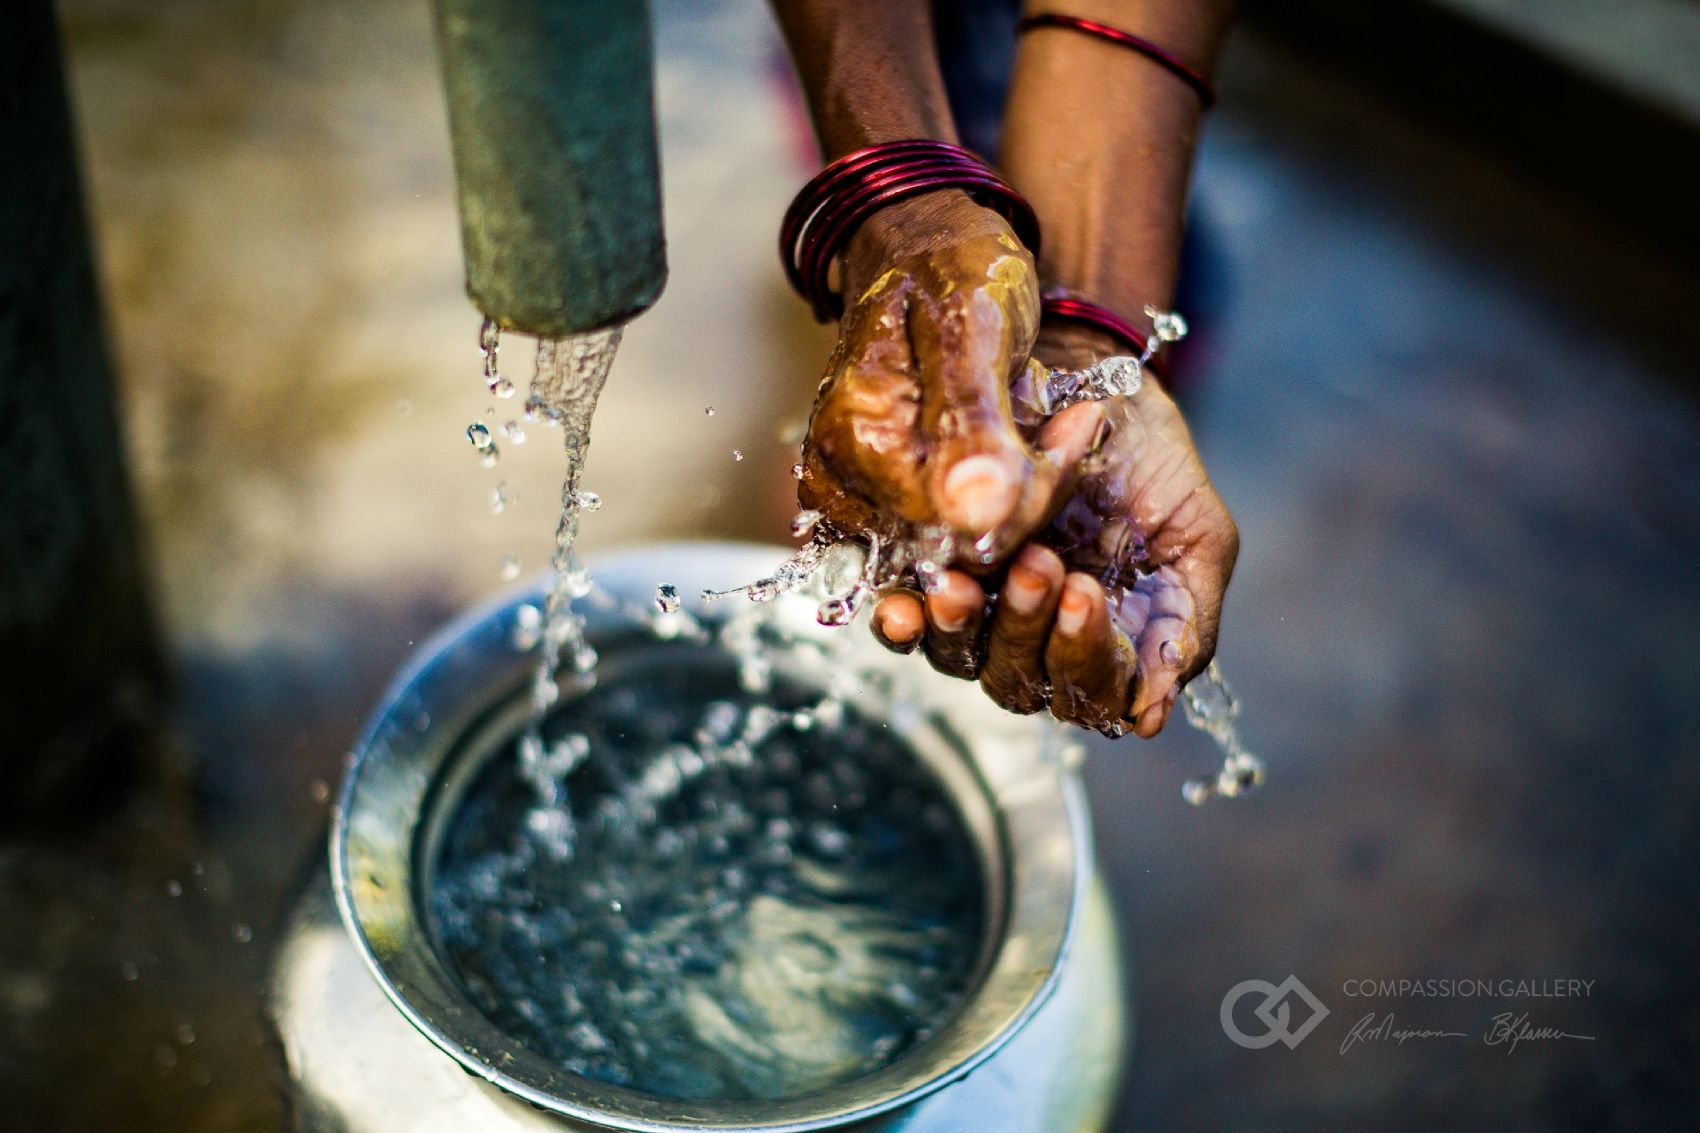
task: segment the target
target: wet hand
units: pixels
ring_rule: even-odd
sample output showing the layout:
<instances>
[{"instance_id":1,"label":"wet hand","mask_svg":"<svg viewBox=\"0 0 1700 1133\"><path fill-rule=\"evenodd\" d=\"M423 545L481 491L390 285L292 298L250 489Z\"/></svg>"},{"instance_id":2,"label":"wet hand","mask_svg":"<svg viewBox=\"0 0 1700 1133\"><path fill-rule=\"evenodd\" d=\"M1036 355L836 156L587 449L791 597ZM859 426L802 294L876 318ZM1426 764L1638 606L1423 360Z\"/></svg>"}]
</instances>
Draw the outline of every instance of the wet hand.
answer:
<instances>
[{"instance_id":1,"label":"wet hand","mask_svg":"<svg viewBox=\"0 0 1700 1133\"><path fill-rule=\"evenodd\" d=\"M942 526L988 561L1003 560L1045 524L1073 491L1075 474L1100 425L1101 409L1087 404L1058 416L1029 438L1015 424L1009 392L1013 380L1028 366L1038 322L1038 291L1032 259L1000 216L949 190L897 203L868 220L847 249L844 267L845 310L839 343L820 389L805 445L801 502L839 530L901 537L922 527Z\"/></svg>"},{"instance_id":2,"label":"wet hand","mask_svg":"<svg viewBox=\"0 0 1700 1133\"><path fill-rule=\"evenodd\" d=\"M935 668L978 680L991 698L1012 711L1031 713L1048 706L1060 720L1112 734L1155 735L1166 724L1182 685L1206 666L1214 653L1223 601L1238 549L1237 528L1211 485L1178 408L1158 384L1148 381L1137 395L1102 402L1110 424L1100 446L1084 461L1077 488L1039 539L1020 549L989 608L981 585L964 572L951 571L937 592L924 598L911 592L888 595L874 611L875 633L894 648L924 647ZM1058 368L1079 369L1115 351L1087 336L1047 336L1035 351Z\"/></svg>"}]
</instances>

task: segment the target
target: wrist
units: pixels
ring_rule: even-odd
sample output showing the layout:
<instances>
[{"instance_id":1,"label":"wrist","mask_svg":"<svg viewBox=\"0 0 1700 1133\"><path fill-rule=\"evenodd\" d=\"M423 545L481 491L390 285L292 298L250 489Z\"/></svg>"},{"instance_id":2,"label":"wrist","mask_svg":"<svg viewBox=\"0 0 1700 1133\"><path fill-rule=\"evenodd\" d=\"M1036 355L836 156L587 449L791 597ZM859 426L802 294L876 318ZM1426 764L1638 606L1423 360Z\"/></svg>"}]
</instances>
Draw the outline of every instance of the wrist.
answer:
<instances>
[{"instance_id":1,"label":"wrist","mask_svg":"<svg viewBox=\"0 0 1700 1133\"><path fill-rule=\"evenodd\" d=\"M973 201L963 189L942 189L894 202L870 216L852 237L846 247L843 263L843 282L847 298L860 294L890 267L898 262L936 254L943 246L973 235L1006 233L1017 252L1031 263L1031 259L1000 214Z\"/></svg>"},{"instance_id":2,"label":"wrist","mask_svg":"<svg viewBox=\"0 0 1700 1133\"><path fill-rule=\"evenodd\" d=\"M1069 323L1051 322L1041 324L1033 350L1033 356L1049 368L1059 370L1080 371L1106 358L1127 354L1127 347L1114 336L1095 328Z\"/></svg>"}]
</instances>

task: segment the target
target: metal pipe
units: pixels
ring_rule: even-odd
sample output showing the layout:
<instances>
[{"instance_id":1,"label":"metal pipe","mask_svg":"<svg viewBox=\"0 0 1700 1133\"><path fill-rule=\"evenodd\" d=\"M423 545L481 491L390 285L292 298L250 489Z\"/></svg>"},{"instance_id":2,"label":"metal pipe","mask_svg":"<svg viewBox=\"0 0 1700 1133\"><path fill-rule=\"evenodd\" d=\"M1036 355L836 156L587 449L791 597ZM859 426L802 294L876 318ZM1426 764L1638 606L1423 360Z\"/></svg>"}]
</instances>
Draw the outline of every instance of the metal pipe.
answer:
<instances>
[{"instance_id":1,"label":"metal pipe","mask_svg":"<svg viewBox=\"0 0 1700 1133\"><path fill-rule=\"evenodd\" d=\"M436 27L451 128L469 296L477 307L507 329L540 336L567 335L623 324L652 304L663 289L666 274L653 98L653 54L647 0L435 0Z\"/></svg>"}]
</instances>

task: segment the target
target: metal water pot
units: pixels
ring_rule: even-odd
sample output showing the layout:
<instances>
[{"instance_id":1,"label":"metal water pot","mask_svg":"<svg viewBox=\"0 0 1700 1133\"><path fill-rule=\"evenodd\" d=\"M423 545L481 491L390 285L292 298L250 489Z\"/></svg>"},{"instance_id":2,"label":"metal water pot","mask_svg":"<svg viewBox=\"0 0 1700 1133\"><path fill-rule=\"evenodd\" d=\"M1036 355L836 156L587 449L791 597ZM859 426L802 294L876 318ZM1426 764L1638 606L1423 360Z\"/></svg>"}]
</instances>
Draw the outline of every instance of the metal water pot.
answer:
<instances>
[{"instance_id":1,"label":"metal water pot","mask_svg":"<svg viewBox=\"0 0 1700 1133\"><path fill-rule=\"evenodd\" d=\"M627 1130L631 1131L812 1130L852 1125L865 1131L1047 1133L1099 1130L1107 1120L1122 1053L1121 974L1109 904L1092 876L1089 826L1082 788L1068 764L1066 739L1050 721L998 711L973 685L934 674L916 659L890 656L859 629L821 629L807 600L782 597L776 613L796 635L836 634L848 642L857 671L890 674L854 702L859 715L886 723L942 785L977 846L990 942L963 1003L932 1036L869 1075L774 1101L695 1101L658 1098L569 1073L505 1034L474 1005L434 944L424 920L421 888L442 814L478 763L501 745L491 737L494 706L513 703L529 681L535 656L514 650L511 635L518 607L541 600L541 587L519 592L461 618L424 646L386 695L356 748L333 824L331 862L306 885L273 966L270 1005L289 1063L300 1129L363 1131ZM759 577L785 554L775 547L678 543L637 549L592 565L604 602L583 604L588 638L606 659L638 644L625 609L646 607L662 580L689 594ZM821 682L803 651L778 658L788 681ZM901 704L876 695L878 686L902 688ZM730 611L724 603L701 612L709 621Z\"/></svg>"}]
</instances>

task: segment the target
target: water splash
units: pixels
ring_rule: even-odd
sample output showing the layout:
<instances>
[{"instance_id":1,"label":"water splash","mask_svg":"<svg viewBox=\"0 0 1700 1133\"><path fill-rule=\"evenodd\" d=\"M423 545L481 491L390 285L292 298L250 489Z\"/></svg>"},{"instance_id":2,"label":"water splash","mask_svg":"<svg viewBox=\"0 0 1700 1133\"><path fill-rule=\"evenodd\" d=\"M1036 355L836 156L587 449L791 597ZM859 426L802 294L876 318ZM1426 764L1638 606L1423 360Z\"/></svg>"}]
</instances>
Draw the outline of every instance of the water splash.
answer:
<instances>
[{"instance_id":1,"label":"water splash","mask_svg":"<svg viewBox=\"0 0 1700 1133\"><path fill-rule=\"evenodd\" d=\"M1183 799L1194 805L1201 805L1214 797L1234 798L1249 792L1265 780L1265 764L1245 748L1237 732L1237 719L1240 713L1239 703L1222 677L1216 663L1212 662L1208 668L1188 683L1183 692L1185 715L1189 725L1211 736L1223 753L1223 763L1217 774L1188 779L1182 789Z\"/></svg>"},{"instance_id":2,"label":"water splash","mask_svg":"<svg viewBox=\"0 0 1700 1133\"><path fill-rule=\"evenodd\" d=\"M721 647L697 660L633 670L588 690L551 715L542 734L526 733L475 780L449 827L427 911L472 997L501 1027L564 1068L669 1098L766 1098L790 1095L867 1074L928 1037L968 987L984 918L972 842L936 783L906 747L846 706L851 686L876 683L843 663L845 638L791 631L770 606L739 607L703 640ZM808 650L829 688L790 686L772 670L787 650ZM655 610L630 611L654 632L683 610ZM620 602L594 588L590 602Z\"/></svg>"}]
</instances>

